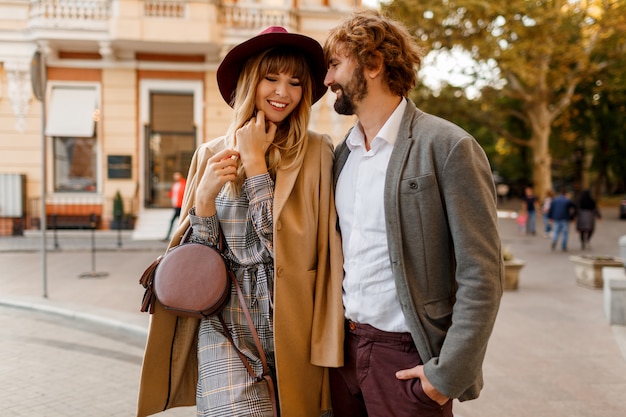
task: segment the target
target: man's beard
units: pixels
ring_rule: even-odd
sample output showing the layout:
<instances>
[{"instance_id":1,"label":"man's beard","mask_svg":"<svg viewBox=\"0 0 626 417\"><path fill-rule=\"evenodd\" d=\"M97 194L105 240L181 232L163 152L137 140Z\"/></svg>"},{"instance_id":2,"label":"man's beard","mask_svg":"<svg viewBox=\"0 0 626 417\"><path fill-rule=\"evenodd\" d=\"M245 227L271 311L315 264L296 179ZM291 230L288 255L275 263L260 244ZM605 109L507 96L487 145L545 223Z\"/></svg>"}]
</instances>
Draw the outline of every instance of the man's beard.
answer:
<instances>
[{"instance_id":1,"label":"man's beard","mask_svg":"<svg viewBox=\"0 0 626 417\"><path fill-rule=\"evenodd\" d=\"M347 115L354 115L356 112L356 103L366 97L367 93L367 85L362 68L357 68L354 73L354 77L347 86L344 87L339 84L334 84L331 89L334 91L340 90L341 94L337 99L334 105L334 109L338 114Z\"/></svg>"}]
</instances>

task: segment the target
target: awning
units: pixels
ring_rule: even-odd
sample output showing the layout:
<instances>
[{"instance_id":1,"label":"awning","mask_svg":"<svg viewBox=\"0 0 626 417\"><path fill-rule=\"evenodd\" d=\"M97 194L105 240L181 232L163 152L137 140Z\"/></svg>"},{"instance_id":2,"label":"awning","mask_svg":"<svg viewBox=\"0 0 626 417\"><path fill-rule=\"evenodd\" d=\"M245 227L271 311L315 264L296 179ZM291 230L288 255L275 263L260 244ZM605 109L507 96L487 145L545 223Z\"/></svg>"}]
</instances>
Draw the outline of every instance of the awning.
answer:
<instances>
[{"instance_id":1,"label":"awning","mask_svg":"<svg viewBox=\"0 0 626 417\"><path fill-rule=\"evenodd\" d=\"M94 112L96 108L96 104L97 95L95 87L62 87L53 87L49 104L49 109L46 124L46 136L69 137L92 137L94 134Z\"/></svg>"}]
</instances>

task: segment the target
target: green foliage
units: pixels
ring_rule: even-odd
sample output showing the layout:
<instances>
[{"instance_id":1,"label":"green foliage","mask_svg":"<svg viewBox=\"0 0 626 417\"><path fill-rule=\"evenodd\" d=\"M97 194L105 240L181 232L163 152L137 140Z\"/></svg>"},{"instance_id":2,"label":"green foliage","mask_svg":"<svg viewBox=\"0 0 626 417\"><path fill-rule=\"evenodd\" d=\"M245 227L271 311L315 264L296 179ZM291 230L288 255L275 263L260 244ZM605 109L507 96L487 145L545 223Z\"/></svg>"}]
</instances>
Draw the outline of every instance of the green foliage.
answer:
<instances>
[{"instance_id":1,"label":"green foliage","mask_svg":"<svg viewBox=\"0 0 626 417\"><path fill-rule=\"evenodd\" d=\"M114 197L113 202L113 216L115 219L119 219L123 217L124 213L124 209L123 200L120 192L118 191L117 191Z\"/></svg>"},{"instance_id":2,"label":"green foliage","mask_svg":"<svg viewBox=\"0 0 626 417\"><path fill-rule=\"evenodd\" d=\"M490 128L485 118L494 117L499 118L508 116L498 114L498 109L503 106L489 106L483 98L469 99L462 88L449 85L444 86L437 92L435 97L430 89L421 83L409 96L422 110L451 121L460 126L474 136L484 149L491 163L492 170L497 172L509 182L514 183L522 183L530 174L526 147L507 141L494 130ZM508 117L507 128L521 137L525 137L529 134L524 131L525 127L517 119Z\"/></svg>"},{"instance_id":3,"label":"green foliage","mask_svg":"<svg viewBox=\"0 0 626 417\"><path fill-rule=\"evenodd\" d=\"M602 94L610 98L624 83L626 46L626 0L595 0L586 1L556 0L509 0L502 2L487 0L395 0L383 6L383 10L404 22L427 51L448 51L459 47L468 52L477 64L466 71L476 84L494 77L501 83L483 89L473 108L473 134L483 136L476 124L485 126L493 132L490 140L495 149L505 149L501 142L509 142L509 150L527 148L527 152L509 153L529 166L528 177L541 187L536 192L540 195L551 186L551 163L556 161L557 175L569 175L571 164L577 162L572 157L572 145L585 128L565 121L572 116L571 103L578 103L576 94L589 95L580 91L580 83L593 83L602 72L610 71L613 80ZM598 144L606 137L613 138L624 132L623 123L614 113L619 111L620 100L606 100L606 109L599 113L600 107L579 109L580 114L593 114ZM610 154L604 159L595 159L599 165L620 164ZM619 177L622 167L611 167L613 175ZM481 65L490 65L495 70L487 74ZM594 152L600 152L601 148L594 148ZM495 157L493 163L500 164Z\"/></svg>"}]
</instances>

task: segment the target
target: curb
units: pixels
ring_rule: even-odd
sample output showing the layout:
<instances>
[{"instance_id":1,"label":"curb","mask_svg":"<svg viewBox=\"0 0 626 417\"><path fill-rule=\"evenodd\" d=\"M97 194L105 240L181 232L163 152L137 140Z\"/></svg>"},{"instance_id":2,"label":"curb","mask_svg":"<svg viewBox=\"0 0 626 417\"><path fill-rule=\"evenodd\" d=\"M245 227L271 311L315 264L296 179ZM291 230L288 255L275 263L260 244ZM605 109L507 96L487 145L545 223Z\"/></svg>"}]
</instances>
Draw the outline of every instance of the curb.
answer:
<instances>
[{"instance_id":1,"label":"curb","mask_svg":"<svg viewBox=\"0 0 626 417\"><path fill-rule=\"evenodd\" d=\"M43 313L47 313L66 318L94 324L107 327L113 330L123 331L136 336L147 337L147 328L138 325L130 324L120 320L104 317L100 315L85 313L49 304L5 298L0 298L0 306L24 309Z\"/></svg>"}]
</instances>

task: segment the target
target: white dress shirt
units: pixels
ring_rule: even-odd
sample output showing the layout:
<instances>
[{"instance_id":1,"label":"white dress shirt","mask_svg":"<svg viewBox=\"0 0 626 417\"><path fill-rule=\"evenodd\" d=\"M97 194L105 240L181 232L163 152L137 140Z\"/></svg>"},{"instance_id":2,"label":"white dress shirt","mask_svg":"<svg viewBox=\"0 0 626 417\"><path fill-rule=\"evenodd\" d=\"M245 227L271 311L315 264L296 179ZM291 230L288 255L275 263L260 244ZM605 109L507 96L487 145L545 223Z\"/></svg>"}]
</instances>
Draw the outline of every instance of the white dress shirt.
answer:
<instances>
[{"instance_id":1,"label":"white dress shirt","mask_svg":"<svg viewBox=\"0 0 626 417\"><path fill-rule=\"evenodd\" d=\"M365 140L361 125L358 122L346 140L347 145L351 152L339 176L336 191L336 204L342 236L344 259L343 299L346 318L359 323L365 323L384 331L395 332L407 332L408 330L399 302L389 259L384 208L384 189L387 167L395 143L407 102L403 99L372 141L369 152L365 147Z\"/></svg>"}]
</instances>

